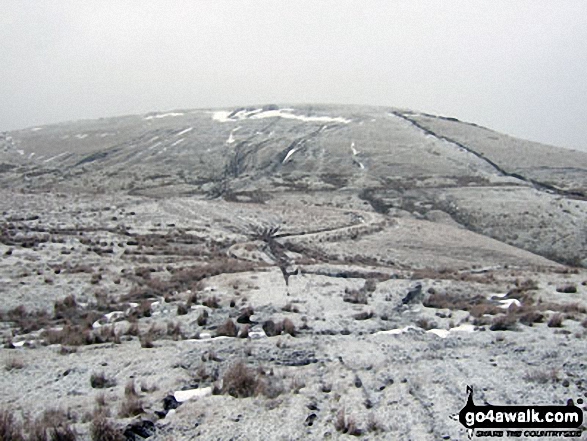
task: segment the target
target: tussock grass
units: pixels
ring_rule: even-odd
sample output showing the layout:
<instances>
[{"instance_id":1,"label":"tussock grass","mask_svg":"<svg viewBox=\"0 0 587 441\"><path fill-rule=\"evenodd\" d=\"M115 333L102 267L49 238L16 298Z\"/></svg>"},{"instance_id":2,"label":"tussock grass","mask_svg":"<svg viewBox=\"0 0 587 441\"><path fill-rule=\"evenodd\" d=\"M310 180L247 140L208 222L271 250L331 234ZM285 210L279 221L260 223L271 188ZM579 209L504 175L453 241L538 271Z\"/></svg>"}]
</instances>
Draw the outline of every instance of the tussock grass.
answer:
<instances>
[{"instance_id":1,"label":"tussock grass","mask_svg":"<svg viewBox=\"0 0 587 441\"><path fill-rule=\"evenodd\" d=\"M229 367L225 372L223 376L223 386L220 392L231 395L236 398L244 398L262 395L271 398L275 398L284 392L284 387L282 382L271 373L268 375L261 369L255 370L249 367L242 361L238 361Z\"/></svg>"},{"instance_id":2,"label":"tussock grass","mask_svg":"<svg viewBox=\"0 0 587 441\"><path fill-rule=\"evenodd\" d=\"M117 428L102 412L96 412L90 426L90 435L92 441L125 441L126 438L123 436L122 431Z\"/></svg>"}]
</instances>

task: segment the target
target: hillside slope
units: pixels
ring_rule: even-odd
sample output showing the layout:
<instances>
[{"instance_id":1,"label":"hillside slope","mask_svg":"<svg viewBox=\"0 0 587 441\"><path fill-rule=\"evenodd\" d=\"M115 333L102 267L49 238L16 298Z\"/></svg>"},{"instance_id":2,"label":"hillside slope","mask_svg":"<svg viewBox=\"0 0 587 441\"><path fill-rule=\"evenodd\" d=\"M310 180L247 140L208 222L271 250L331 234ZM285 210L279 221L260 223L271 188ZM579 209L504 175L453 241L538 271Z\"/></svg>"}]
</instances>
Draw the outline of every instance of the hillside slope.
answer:
<instances>
[{"instance_id":1,"label":"hillside slope","mask_svg":"<svg viewBox=\"0 0 587 441\"><path fill-rule=\"evenodd\" d=\"M310 106L281 107L269 105L227 110L189 110L58 124L2 134L0 140L0 183L4 188L102 193L120 192L154 197L169 196L195 196L245 202L264 202L282 193L293 192L309 194L315 191L357 195L381 213L407 212L419 218L452 220L468 229L561 262L584 266L587 253L587 204L587 153L557 148L515 139L471 124L404 110L372 107Z\"/></svg>"}]
</instances>

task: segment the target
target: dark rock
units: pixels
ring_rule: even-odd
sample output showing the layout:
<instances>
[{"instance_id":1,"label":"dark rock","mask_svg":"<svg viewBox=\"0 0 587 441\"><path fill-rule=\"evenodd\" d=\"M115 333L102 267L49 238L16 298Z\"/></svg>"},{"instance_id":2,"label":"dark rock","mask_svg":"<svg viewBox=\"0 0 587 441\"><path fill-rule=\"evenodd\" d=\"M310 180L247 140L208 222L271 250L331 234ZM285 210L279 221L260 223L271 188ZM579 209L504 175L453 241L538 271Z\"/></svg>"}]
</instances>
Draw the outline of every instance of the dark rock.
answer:
<instances>
[{"instance_id":1,"label":"dark rock","mask_svg":"<svg viewBox=\"0 0 587 441\"><path fill-rule=\"evenodd\" d=\"M314 421L317 417L318 416L314 413L312 413L306 418L305 423L308 426L312 426L314 422Z\"/></svg>"},{"instance_id":2,"label":"dark rock","mask_svg":"<svg viewBox=\"0 0 587 441\"><path fill-rule=\"evenodd\" d=\"M169 395L164 398L163 403L164 410L167 412L167 411L178 408L180 404L175 398L173 395Z\"/></svg>"},{"instance_id":3,"label":"dark rock","mask_svg":"<svg viewBox=\"0 0 587 441\"><path fill-rule=\"evenodd\" d=\"M237 319L237 323L244 324L250 324L252 323L250 319L250 318L254 313L254 312L253 308L249 307L248 307L243 310Z\"/></svg>"},{"instance_id":4,"label":"dark rock","mask_svg":"<svg viewBox=\"0 0 587 441\"><path fill-rule=\"evenodd\" d=\"M388 385L392 385L394 384L394 380L391 378L387 379L385 379L383 383L379 388L379 391L383 391Z\"/></svg>"},{"instance_id":5,"label":"dark rock","mask_svg":"<svg viewBox=\"0 0 587 441\"><path fill-rule=\"evenodd\" d=\"M316 403L315 404L314 402L309 404L308 403L307 408L310 410L315 411L319 410L319 409Z\"/></svg>"},{"instance_id":6,"label":"dark rock","mask_svg":"<svg viewBox=\"0 0 587 441\"><path fill-rule=\"evenodd\" d=\"M373 313L371 312L364 311L359 313L358 313L353 316L355 320L367 320L373 317Z\"/></svg>"},{"instance_id":7,"label":"dark rock","mask_svg":"<svg viewBox=\"0 0 587 441\"><path fill-rule=\"evenodd\" d=\"M410 288L410 289L407 294L402 300L402 304L406 304L415 303L422 300L422 285L421 283L417 283L414 287Z\"/></svg>"},{"instance_id":8,"label":"dark rock","mask_svg":"<svg viewBox=\"0 0 587 441\"><path fill-rule=\"evenodd\" d=\"M577 288L576 285L572 284L568 284L566 285L558 286L556 289L557 292L562 293L575 293L577 292Z\"/></svg>"},{"instance_id":9,"label":"dark rock","mask_svg":"<svg viewBox=\"0 0 587 441\"><path fill-rule=\"evenodd\" d=\"M127 441L139 441L150 437L155 434L156 429L155 425L152 421L146 420L140 420L132 423L128 425L125 429L123 434Z\"/></svg>"}]
</instances>

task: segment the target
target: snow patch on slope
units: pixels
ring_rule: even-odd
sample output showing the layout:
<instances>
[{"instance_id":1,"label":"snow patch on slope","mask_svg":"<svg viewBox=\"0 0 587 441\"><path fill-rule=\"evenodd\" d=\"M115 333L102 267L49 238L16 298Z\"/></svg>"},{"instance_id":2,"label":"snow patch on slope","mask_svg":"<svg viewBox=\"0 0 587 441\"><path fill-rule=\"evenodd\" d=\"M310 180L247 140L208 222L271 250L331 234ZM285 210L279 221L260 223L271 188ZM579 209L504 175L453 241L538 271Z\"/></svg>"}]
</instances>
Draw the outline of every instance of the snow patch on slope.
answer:
<instances>
[{"instance_id":1,"label":"snow patch on slope","mask_svg":"<svg viewBox=\"0 0 587 441\"><path fill-rule=\"evenodd\" d=\"M185 114L183 113L169 112L169 113L150 115L145 117L144 119L147 120L157 119L169 117L183 116Z\"/></svg>"},{"instance_id":2,"label":"snow patch on slope","mask_svg":"<svg viewBox=\"0 0 587 441\"><path fill-rule=\"evenodd\" d=\"M296 148L291 148L293 149L289 150L285 158L283 159L282 164L285 164L288 160L297 150Z\"/></svg>"},{"instance_id":3,"label":"snow patch on slope","mask_svg":"<svg viewBox=\"0 0 587 441\"><path fill-rule=\"evenodd\" d=\"M174 397L176 401L180 403L193 399L200 398L212 395L212 387L206 387L204 388L192 389L188 390L176 391L174 393Z\"/></svg>"},{"instance_id":4,"label":"snow patch on slope","mask_svg":"<svg viewBox=\"0 0 587 441\"><path fill-rule=\"evenodd\" d=\"M50 162L58 158L67 154L68 154L67 150L66 152L64 152L49 158L43 161L46 163Z\"/></svg>"},{"instance_id":5,"label":"snow patch on slope","mask_svg":"<svg viewBox=\"0 0 587 441\"><path fill-rule=\"evenodd\" d=\"M462 325L449 329L430 329L424 333L436 335L441 338L445 338L449 336L452 332L475 332L475 326L470 324L462 324ZM420 328L411 325L403 328L394 329L385 331L379 331L374 334L376 335L400 335L409 332L415 332L419 333L424 331Z\"/></svg>"},{"instance_id":6,"label":"snow patch on slope","mask_svg":"<svg viewBox=\"0 0 587 441\"><path fill-rule=\"evenodd\" d=\"M319 116L298 115L290 112L294 109L285 109L271 110L255 109L253 110L242 110L237 112L221 111L212 112L212 116L213 120L221 122L237 121L247 119L281 118L298 120L306 122L331 122L348 124L352 120L341 117Z\"/></svg>"},{"instance_id":7,"label":"snow patch on slope","mask_svg":"<svg viewBox=\"0 0 587 441\"><path fill-rule=\"evenodd\" d=\"M504 300L500 300L499 303L500 303L499 307L504 309L508 309L512 304L516 306L516 307L520 307L521 306L521 302L519 300L515 299L506 299Z\"/></svg>"},{"instance_id":8,"label":"snow patch on slope","mask_svg":"<svg viewBox=\"0 0 587 441\"><path fill-rule=\"evenodd\" d=\"M234 133L234 132L238 131L241 127L239 126L231 131L229 137L226 142L227 144L231 144L235 142Z\"/></svg>"},{"instance_id":9,"label":"snow patch on slope","mask_svg":"<svg viewBox=\"0 0 587 441\"><path fill-rule=\"evenodd\" d=\"M188 133L193 130L193 127L189 127L191 128L188 128L174 135L176 137L178 137L187 133Z\"/></svg>"}]
</instances>

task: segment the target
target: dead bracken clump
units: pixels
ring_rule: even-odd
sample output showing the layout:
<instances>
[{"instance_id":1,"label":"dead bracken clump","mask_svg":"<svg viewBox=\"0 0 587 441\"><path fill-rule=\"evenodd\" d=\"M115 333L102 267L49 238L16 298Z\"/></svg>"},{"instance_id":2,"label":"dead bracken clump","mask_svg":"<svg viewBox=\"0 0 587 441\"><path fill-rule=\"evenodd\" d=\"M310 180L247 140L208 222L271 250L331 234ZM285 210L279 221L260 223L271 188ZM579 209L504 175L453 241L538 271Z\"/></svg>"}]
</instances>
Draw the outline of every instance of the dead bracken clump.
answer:
<instances>
[{"instance_id":1,"label":"dead bracken clump","mask_svg":"<svg viewBox=\"0 0 587 441\"><path fill-rule=\"evenodd\" d=\"M50 441L58 440L61 441L77 441L77 434L73 428L67 423L58 425L55 423L44 420L37 420L29 430L29 440Z\"/></svg>"},{"instance_id":2,"label":"dead bracken clump","mask_svg":"<svg viewBox=\"0 0 587 441\"><path fill-rule=\"evenodd\" d=\"M0 312L0 319L5 322L14 322L17 328L19 328L21 333L26 334L43 328L49 325L50 321L50 316L45 310L29 311L22 305L9 310Z\"/></svg>"},{"instance_id":3,"label":"dead bracken clump","mask_svg":"<svg viewBox=\"0 0 587 441\"><path fill-rule=\"evenodd\" d=\"M283 308L282 306L282 311L295 313L299 313L299 311L298 307L291 302L288 302Z\"/></svg>"},{"instance_id":4,"label":"dead bracken clump","mask_svg":"<svg viewBox=\"0 0 587 441\"><path fill-rule=\"evenodd\" d=\"M5 370L9 371L22 369L26 366L25 365L24 361L19 357L13 356L11 356L6 359L5 364Z\"/></svg>"},{"instance_id":5,"label":"dead bracken clump","mask_svg":"<svg viewBox=\"0 0 587 441\"><path fill-rule=\"evenodd\" d=\"M227 369L223 377L223 386L221 392L226 393L236 398L244 398L261 395L265 396L272 399L280 395L284 390L283 382L272 375L272 370L268 376L261 368L254 370L246 366L242 361L239 361Z\"/></svg>"},{"instance_id":6,"label":"dead bracken clump","mask_svg":"<svg viewBox=\"0 0 587 441\"><path fill-rule=\"evenodd\" d=\"M177 315L184 315L188 314L189 310L189 308L186 304L182 303L179 303L177 306Z\"/></svg>"},{"instance_id":7,"label":"dead bracken clump","mask_svg":"<svg viewBox=\"0 0 587 441\"><path fill-rule=\"evenodd\" d=\"M459 310L467 311L474 317L480 317L486 314L494 315L503 310L494 305L490 304L488 300L484 296L478 295L471 297L438 293L433 293L423 302L423 306L440 309Z\"/></svg>"},{"instance_id":8,"label":"dead bracken clump","mask_svg":"<svg viewBox=\"0 0 587 441\"><path fill-rule=\"evenodd\" d=\"M292 320L288 318L285 318L282 322L281 327L284 333L291 335L293 337L295 337L296 333L296 328Z\"/></svg>"},{"instance_id":9,"label":"dead bracken clump","mask_svg":"<svg viewBox=\"0 0 587 441\"><path fill-rule=\"evenodd\" d=\"M60 329L47 329L43 331L41 335L46 344L60 344L70 346L78 346L86 344L86 337L89 337L89 331L85 330L78 326L73 326L67 325Z\"/></svg>"},{"instance_id":10,"label":"dead bracken clump","mask_svg":"<svg viewBox=\"0 0 587 441\"><path fill-rule=\"evenodd\" d=\"M120 404L119 415L122 419L123 418L136 416L144 413L144 410L142 402L136 395L127 395L124 401Z\"/></svg>"},{"instance_id":11,"label":"dead bracken clump","mask_svg":"<svg viewBox=\"0 0 587 441\"><path fill-rule=\"evenodd\" d=\"M571 315L579 314L583 314L587 313L587 309L583 305L576 302L563 304L553 303L547 302L549 303L540 303L540 310L548 310L557 311L561 313L565 313Z\"/></svg>"},{"instance_id":12,"label":"dead bracken clump","mask_svg":"<svg viewBox=\"0 0 587 441\"><path fill-rule=\"evenodd\" d=\"M262 327L265 333L268 337L276 336L281 334L281 328L280 324L276 324L273 320L268 320L263 323Z\"/></svg>"},{"instance_id":13,"label":"dead bracken clump","mask_svg":"<svg viewBox=\"0 0 587 441\"><path fill-rule=\"evenodd\" d=\"M121 344L120 336L115 330L114 326L102 326L96 330L89 332L84 336L86 336L85 343L89 345L92 344L100 344L110 342L117 344Z\"/></svg>"},{"instance_id":14,"label":"dead bracken clump","mask_svg":"<svg viewBox=\"0 0 587 441\"><path fill-rule=\"evenodd\" d=\"M167 323L167 335L172 337L172 339L176 341L181 339L182 335L181 324L177 322L171 322L171 321Z\"/></svg>"},{"instance_id":15,"label":"dead bracken clump","mask_svg":"<svg viewBox=\"0 0 587 441\"><path fill-rule=\"evenodd\" d=\"M263 323L262 327L265 333L269 337L278 336L284 334L282 333L288 334L294 337L297 335L297 329L295 325L291 319L286 318L281 321L276 322L272 320L268 320Z\"/></svg>"},{"instance_id":16,"label":"dead bracken clump","mask_svg":"<svg viewBox=\"0 0 587 441\"><path fill-rule=\"evenodd\" d=\"M515 283L516 287L521 290L524 291L537 290L539 287L538 283L534 280L529 278L523 280L517 279Z\"/></svg>"},{"instance_id":17,"label":"dead bracken clump","mask_svg":"<svg viewBox=\"0 0 587 441\"><path fill-rule=\"evenodd\" d=\"M347 416L345 410L341 409L338 413L335 422L335 429L339 432L349 435L355 436L359 436L363 433L358 427L355 420L352 416Z\"/></svg>"},{"instance_id":18,"label":"dead bracken clump","mask_svg":"<svg viewBox=\"0 0 587 441\"><path fill-rule=\"evenodd\" d=\"M134 379L129 379L126 384L125 386L125 390L124 392L127 397L133 396L137 396L135 384Z\"/></svg>"},{"instance_id":19,"label":"dead bracken clump","mask_svg":"<svg viewBox=\"0 0 587 441\"><path fill-rule=\"evenodd\" d=\"M54 301L54 319L69 319L76 314L77 306L77 302L74 295L70 295L60 300Z\"/></svg>"},{"instance_id":20,"label":"dead bracken clump","mask_svg":"<svg viewBox=\"0 0 587 441\"><path fill-rule=\"evenodd\" d=\"M11 412L4 410L0 410L0 440L13 441L75 441L79 438L77 434L70 424L68 414L60 410L53 409L49 409L33 421L28 418L24 418L24 424L17 420Z\"/></svg>"},{"instance_id":21,"label":"dead bracken clump","mask_svg":"<svg viewBox=\"0 0 587 441\"><path fill-rule=\"evenodd\" d=\"M106 416L99 412L95 414L90 427L90 434L92 441L123 441L126 439L121 432L110 420L105 417Z\"/></svg>"},{"instance_id":22,"label":"dead bracken clump","mask_svg":"<svg viewBox=\"0 0 587 441\"><path fill-rule=\"evenodd\" d=\"M141 334L139 338L140 342L142 348L153 348L154 346L154 341L157 337L157 331L154 324L153 324L147 331Z\"/></svg>"},{"instance_id":23,"label":"dead bracken clump","mask_svg":"<svg viewBox=\"0 0 587 441\"><path fill-rule=\"evenodd\" d=\"M551 327L557 328L562 327L562 324L565 318L563 314L559 313L554 313L550 318L547 324L547 326L553 328Z\"/></svg>"},{"instance_id":24,"label":"dead bracken clump","mask_svg":"<svg viewBox=\"0 0 587 441\"><path fill-rule=\"evenodd\" d=\"M437 323L435 321L425 317L422 317L417 320L416 321L416 325L422 329L426 330L427 331L431 329L433 329L437 327Z\"/></svg>"},{"instance_id":25,"label":"dead bracken clump","mask_svg":"<svg viewBox=\"0 0 587 441\"><path fill-rule=\"evenodd\" d=\"M223 324L218 327L216 331L216 335L218 336L222 336L235 337L238 335L238 328L234 322L230 319L226 319L228 320Z\"/></svg>"},{"instance_id":26,"label":"dead bracken clump","mask_svg":"<svg viewBox=\"0 0 587 441\"><path fill-rule=\"evenodd\" d=\"M230 395L236 398L244 398L253 396L256 394L259 384L259 380L257 375L253 370L249 368L241 361L240 361L228 368L223 377L223 383L222 392Z\"/></svg>"},{"instance_id":27,"label":"dead bracken clump","mask_svg":"<svg viewBox=\"0 0 587 441\"><path fill-rule=\"evenodd\" d=\"M491 331L500 331L511 330L515 329L517 320L514 314L506 314L497 316L492 320L490 328Z\"/></svg>"},{"instance_id":28,"label":"dead bracken clump","mask_svg":"<svg viewBox=\"0 0 587 441\"><path fill-rule=\"evenodd\" d=\"M299 394L300 390L306 387L306 383L305 382L302 378L295 376L291 382L291 388L290 386L291 391L295 394Z\"/></svg>"},{"instance_id":29,"label":"dead bracken clump","mask_svg":"<svg viewBox=\"0 0 587 441\"><path fill-rule=\"evenodd\" d=\"M22 428L20 424L16 420L12 412L5 410L0 410L0 439L5 440L24 441L25 439L22 433Z\"/></svg>"},{"instance_id":30,"label":"dead bracken clump","mask_svg":"<svg viewBox=\"0 0 587 441\"><path fill-rule=\"evenodd\" d=\"M113 326L103 326L95 330L91 330L86 327L79 325L73 325L67 324L61 328L53 328L45 329L41 334L45 344L59 344L69 346L75 346L99 344L111 342L118 344L121 343L120 337Z\"/></svg>"},{"instance_id":31,"label":"dead bracken clump","mask_svg":"<svg viewBox=\"0 0 587 441\"><path fill-rule=\"evenodd\" d=\"M140 334L140 330L137 322L134 322L130 324L128 328L127 327L126 335L133 336L139 336Z\"/></svg>"},{"instance_id":32,"label":"dead bracken clump","mask_svg":"<svg viewBox=\"0 0 587 441\"><path fill-rule=\"evenodd\" d=\"M362 290L352 290L346 287L343 297L343 301L354 304L367 304L368 302L366 292Z\"/></svg>"},{"instance_id":33,"label":"dead bracken clump","mask_svg":"<svg viewBox=\"0 0 587 441\"><path fill-rule=\"evenodd\" d=\"M204 326L207 324L207 320L209 315L207 311L205 310L198 316L197 323L200 326Z\"/></svg>"},{"instance_id":34,"label":"dead bracken clump","mask_svg":"<svg viewBox=\"0 0 587 441\"><path fill-rule=\"evenodd\" d=\"M385 426L377 419L375 417L371 412L368 417L367 426L367 431L372 432L380 433L385 431Z\"/></svg>"},{"instance_id":35,"label":"dead bracken clump","mask_svg":"<svg viewBox=\"0 0 587 441\"><path fill-rule=\"evenodd\" d=\"M212 309L216 309L221 307L220 306L218 297L215 296L211 296L202 302L202 305L206 306Z\"/></svg>"},{"instance_id":36,"label":"dead bracken clump","mask_svg":"<svg viewBox=\"0 0 587 441\"><path fill-rule=\"evenodd\" d=\"M92 373L90 380L91 387L100 389L103 388L110 388L116 386L116 382L114 378L109 378L102 372L97 373Z\"/></svg>"},{"instance_id":37,"label":"dead bracken clump","mask_svg":"<svg viewBox=\"0 0 587 441\"><path fill-rule=\"evenodd\" d=\"M99 408L105 407L107 403L106 399L106 395L103 393L99 393L99 394L95 396L95 400L96 404L98 407Z\"/></svg>"},{"instance_id":38,"label":"dead bracken clump","mask_svg":"<svg viewBox=\"0 0 587 441\"><path fill-rule=\"evenodd\" d=\"M250 329L249 325L247 324L242 327L239 334L238 335L239 338L248 338Z\"/></svg>"},{"instance_id":39,"label":"dead bracken clump","mask_svg":"<svg viewBox=\"0 0 587 441\"><path fill-rule=\"evenodd\" d=\"M363 289L368 292L374 292L376 289L377 284L377 280L373 278L370 278L366 280Z\"/></svg>"},{"instance_id":40,"label":"dead bracken clump","mask_svg":"<svg viewBox=\"0 0 587 441\"><path fill-rule=\"evenodd\" d=\"M544 319L544 315L538 311L530 309L526 311L522 310L519 316L519 321L523 324L529 326L533 326L534 323L541 323Z\"/></svg>"},{"instance_id":41,"label":"dead bracken clump","mask_svg":"<svg viewBox=\"0 0 587 441\"><path fill-rule=\"evenodd\" d=\"M558 371L555 369L545 369L541 370L537 370L529 372L524 375L524 379L528 381L543 384L550 382L556 382L559 380Z\"/></svg>"}]
</instances>

